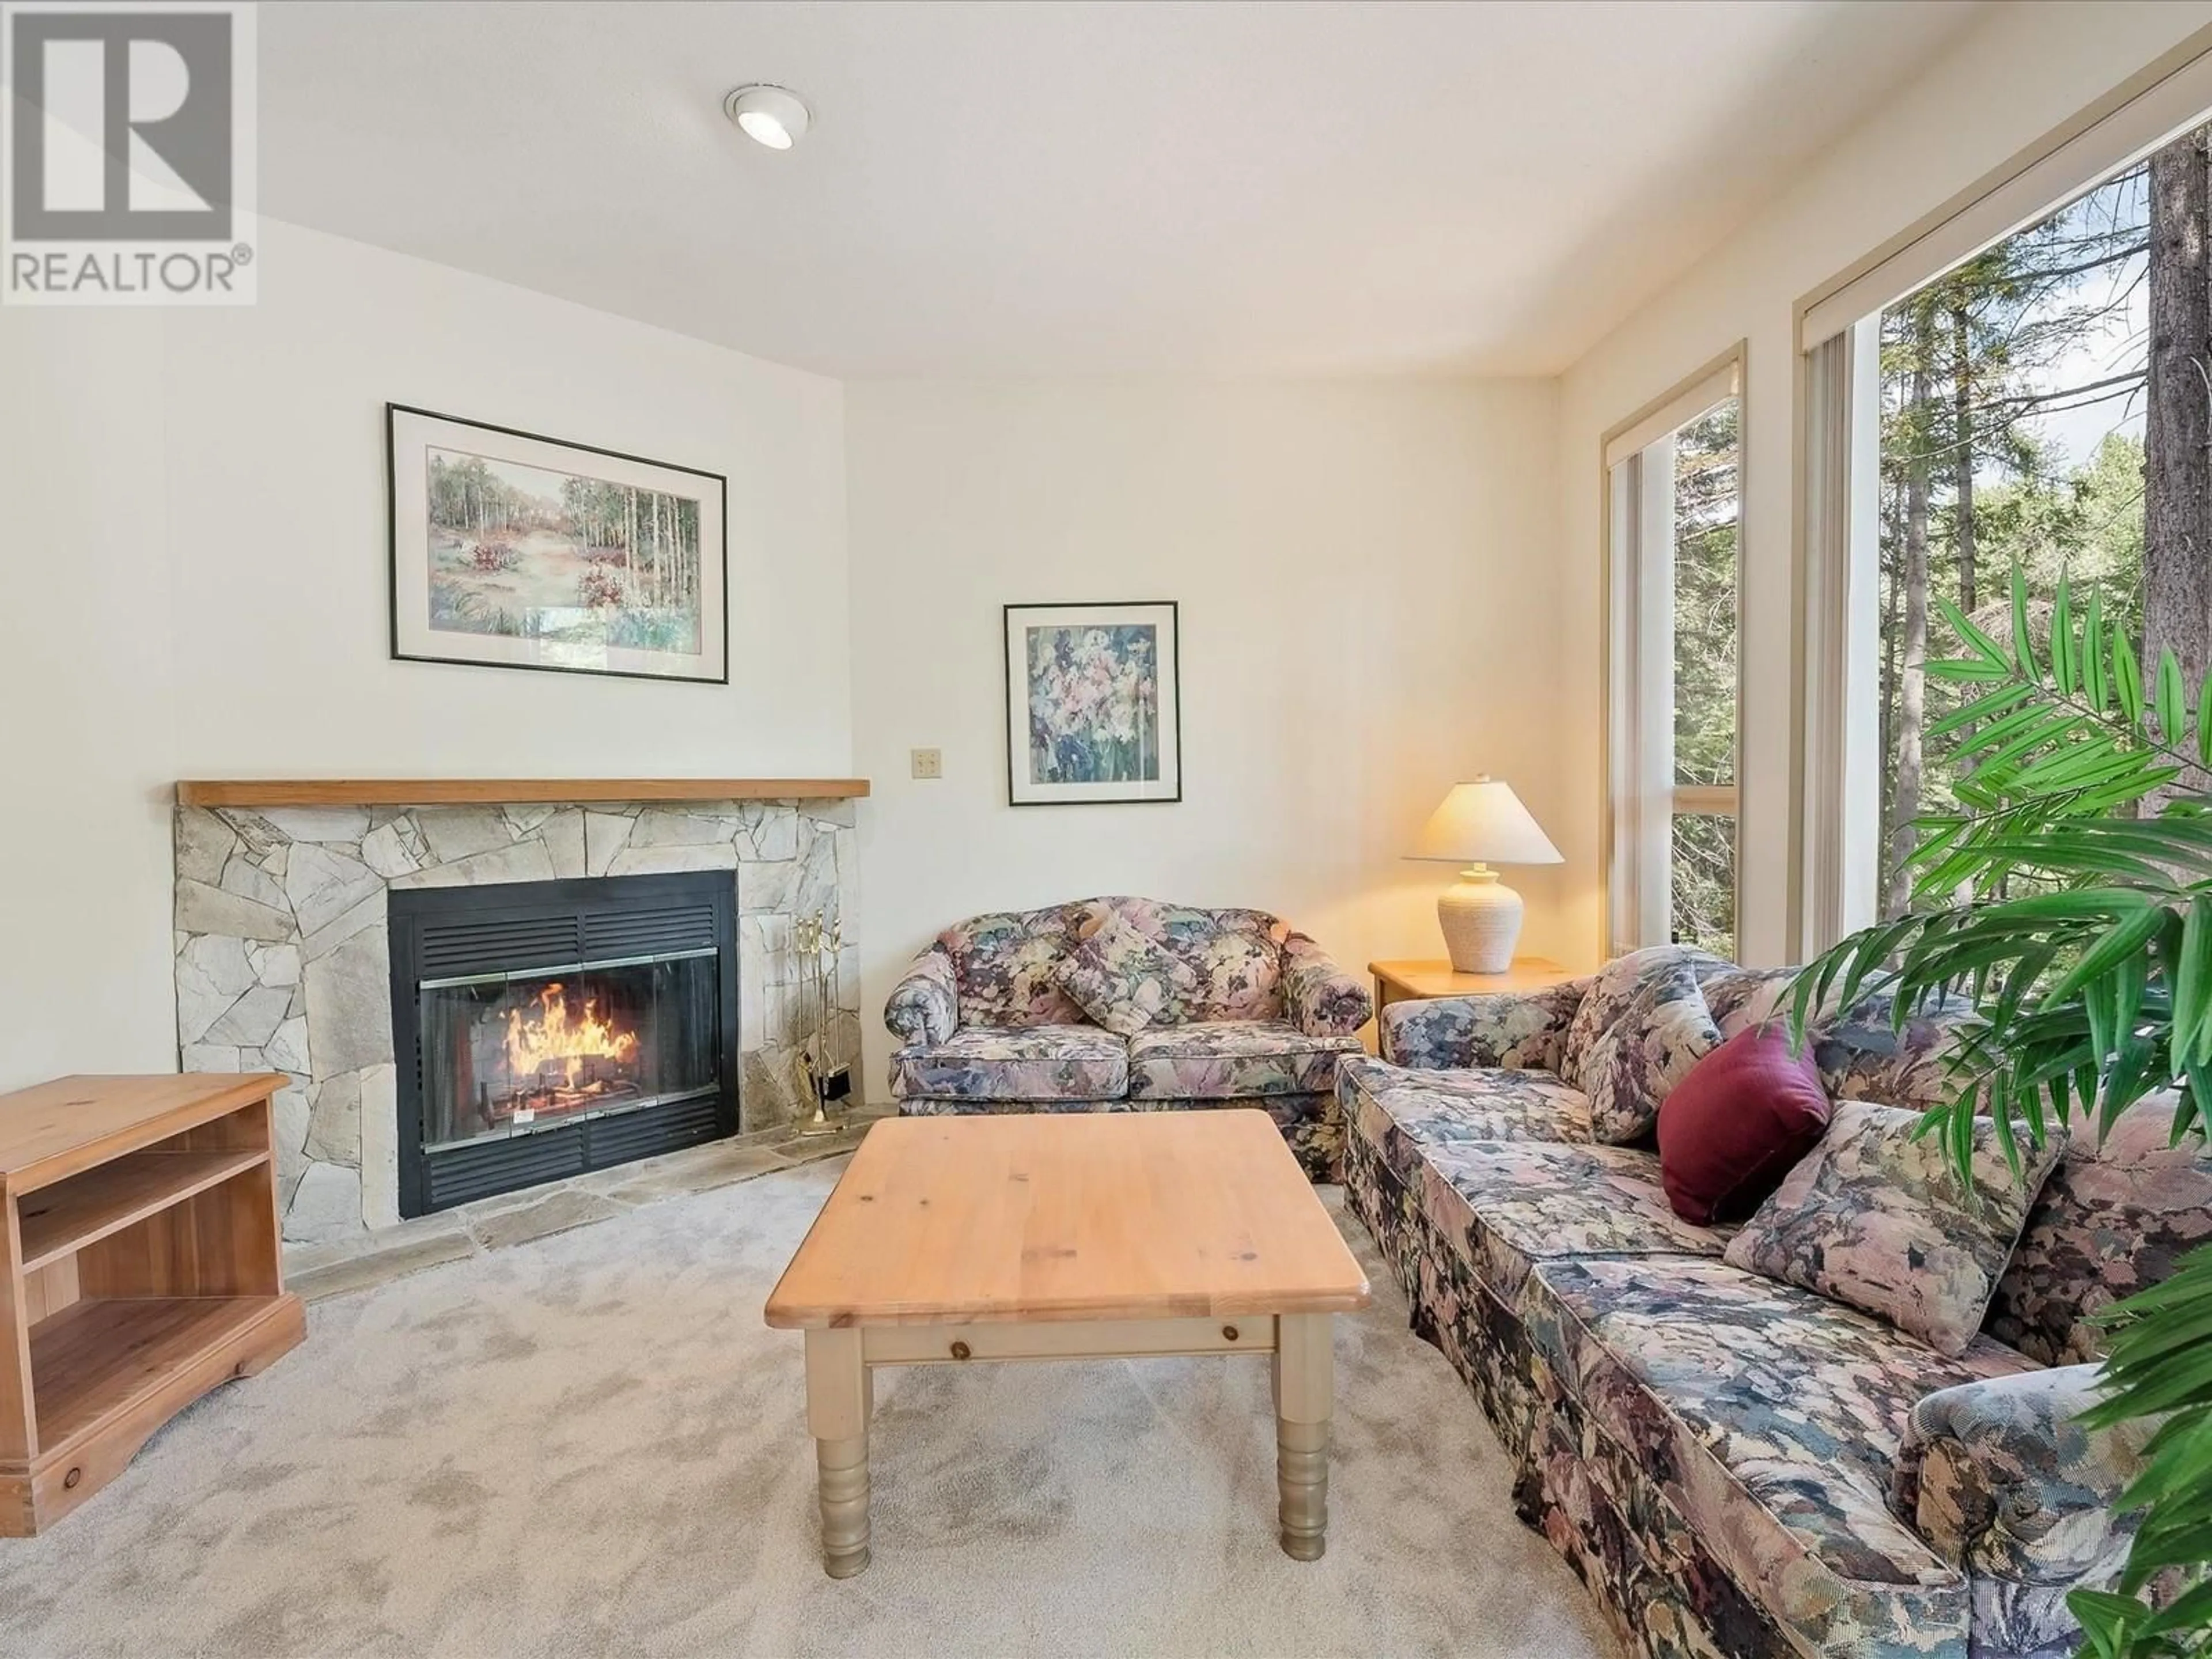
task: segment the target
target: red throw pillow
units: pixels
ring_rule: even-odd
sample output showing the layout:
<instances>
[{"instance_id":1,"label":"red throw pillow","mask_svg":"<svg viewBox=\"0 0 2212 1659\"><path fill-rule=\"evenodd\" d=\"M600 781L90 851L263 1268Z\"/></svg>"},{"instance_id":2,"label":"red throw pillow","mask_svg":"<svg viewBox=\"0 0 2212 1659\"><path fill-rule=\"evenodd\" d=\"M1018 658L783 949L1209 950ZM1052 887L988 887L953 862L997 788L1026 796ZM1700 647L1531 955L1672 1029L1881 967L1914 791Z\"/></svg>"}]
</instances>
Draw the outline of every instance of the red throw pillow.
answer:
<instances>
[{"instance_id":1,"label":"red throw pillow","mask_svg":"<svg viewBox=\"0 0 2212 1659\"><path fill-rule=\"evenodd\" d=\"M1793 1056L1785 1030L1777 1025L1747 1029L1699 1059L1667 1096L1658 1113L1657 1134L1664 1190L1675 1213L1701 1226L1741 1220L1750 1215L1821 1138L1830 1114L1830 1103L1810 1053Z\"/></svg>"}]
</instances>

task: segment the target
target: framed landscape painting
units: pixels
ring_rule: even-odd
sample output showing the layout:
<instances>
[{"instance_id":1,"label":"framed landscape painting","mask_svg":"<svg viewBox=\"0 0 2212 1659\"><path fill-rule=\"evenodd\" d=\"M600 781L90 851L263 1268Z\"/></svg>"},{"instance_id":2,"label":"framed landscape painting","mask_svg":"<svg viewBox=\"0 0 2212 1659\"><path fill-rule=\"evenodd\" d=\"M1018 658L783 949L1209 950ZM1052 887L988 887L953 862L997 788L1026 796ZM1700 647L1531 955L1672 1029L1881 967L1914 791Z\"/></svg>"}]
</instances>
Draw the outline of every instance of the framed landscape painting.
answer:
<instances>
[{"instance_id":1,"label":"framed landscape painting","mask_svg":"<svg viewBox=\"0 0 2212 1659\"><path fill-rule=\"evenodd\" d=\"M392 655L398 659L727 684L726 481L723 476L395 404L386 404Z\"/></svg>"},{"instance_id":2,"label":"framed landscape painting","mask_svg":"<svg viewBox=\"0 0 2212 1659\"><path fill-rule=\"evenodd\" d=\"M1181 799L1178 618L1175 602L1005 606L1010 802L1013 805L1176 801Z\"/></svg>"}]
</instances>

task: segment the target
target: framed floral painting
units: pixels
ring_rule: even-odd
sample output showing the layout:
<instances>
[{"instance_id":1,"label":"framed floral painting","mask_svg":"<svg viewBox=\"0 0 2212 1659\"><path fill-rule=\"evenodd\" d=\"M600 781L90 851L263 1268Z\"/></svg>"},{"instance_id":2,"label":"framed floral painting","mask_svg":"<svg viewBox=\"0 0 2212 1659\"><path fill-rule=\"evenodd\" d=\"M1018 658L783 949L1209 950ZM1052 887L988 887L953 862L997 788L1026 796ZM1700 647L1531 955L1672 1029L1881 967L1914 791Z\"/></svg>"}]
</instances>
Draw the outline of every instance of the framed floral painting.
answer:
<instances>
[{"instance_id":1,"label":"framed floral painting","mask_svg":"<svg viewBox=\"0 0 2212 1659\"><path fill-rule=\"evenodd\" d=\"M392 653L394 659L727 684L726 483L721 475L397 404L386 405Z\"/></svg>"},{"instance_id":2,"label":"framed floral painting","mask_svg":"<svg viewBox=\"0 0 2212 1659\"><path fill-rule=\"evenodd\" d=\"M1178 617L1174 601L1121 604L1008 605L1004 617L1007 690L1009 799L1015 805L1119 802L1170 802L1181 799Z\"/></svg>"}]
</instances>

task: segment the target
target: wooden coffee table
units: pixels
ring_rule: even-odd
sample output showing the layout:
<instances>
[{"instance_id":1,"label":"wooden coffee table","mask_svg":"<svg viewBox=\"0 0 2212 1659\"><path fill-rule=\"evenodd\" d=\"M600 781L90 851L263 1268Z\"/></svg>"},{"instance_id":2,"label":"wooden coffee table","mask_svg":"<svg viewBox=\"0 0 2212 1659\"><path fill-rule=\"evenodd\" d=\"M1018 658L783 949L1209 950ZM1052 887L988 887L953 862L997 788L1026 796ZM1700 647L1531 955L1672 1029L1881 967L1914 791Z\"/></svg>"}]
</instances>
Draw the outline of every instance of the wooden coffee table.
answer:
<instances>
[{"instance_id":1,"label":"wooden coffee table","mask_svg":"<svg viewBox=\"0 0 2212 1659\"><path fill-rule=\"evenodd\" d=\"M881 1121L867 1134L765 1307L769 1327L805 1330L808 1425L817 1443L825 1570L837 1578L858 1574L870 1561L868 1433L873 1367L994 1360L1269 1353L1277 1425L1280 1543L1287 1554L1309 1561L1323 1554L1333 1371L1331 1316L1368 1305L1369 1283L1271 1120L1257 1109L1181 1112L921 1117Z\"/></svg>"}]
</instances>

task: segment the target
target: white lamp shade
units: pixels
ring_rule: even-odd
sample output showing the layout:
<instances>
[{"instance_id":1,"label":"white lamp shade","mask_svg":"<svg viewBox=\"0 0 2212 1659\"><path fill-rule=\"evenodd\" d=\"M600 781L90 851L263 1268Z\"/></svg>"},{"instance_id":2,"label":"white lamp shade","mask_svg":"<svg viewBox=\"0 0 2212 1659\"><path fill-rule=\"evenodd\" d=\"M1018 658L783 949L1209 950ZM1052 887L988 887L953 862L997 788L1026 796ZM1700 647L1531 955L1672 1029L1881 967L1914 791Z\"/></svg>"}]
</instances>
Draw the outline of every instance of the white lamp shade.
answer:
<instances>
[{"instance_id":1,"label":"white lamp shade","mask_svg":"<svg viewBox=\"0 0 2212 1659\"><path fill-rule=\"evenodd\" d=\"M1410 858L1459 863L1542 864L1563 862L1561 855L1507 783L1482 776L1473 781L1456 784L1424 826Z\"/></svg>"}]
</instances>

